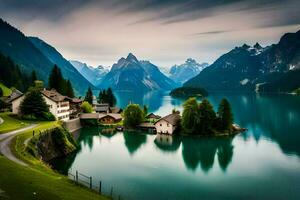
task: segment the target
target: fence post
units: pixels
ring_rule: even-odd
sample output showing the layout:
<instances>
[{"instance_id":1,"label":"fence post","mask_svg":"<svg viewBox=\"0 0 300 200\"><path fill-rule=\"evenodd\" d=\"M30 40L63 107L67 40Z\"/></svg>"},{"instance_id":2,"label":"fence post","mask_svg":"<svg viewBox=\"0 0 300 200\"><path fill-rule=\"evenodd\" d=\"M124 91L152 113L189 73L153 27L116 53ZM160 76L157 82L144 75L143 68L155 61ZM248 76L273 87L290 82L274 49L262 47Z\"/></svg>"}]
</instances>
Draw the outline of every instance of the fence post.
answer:
<instances>
[{"instance_id":1,"label":"fence post","mask_svg":"<svg viewBox=\"0 0 300 200\"><path fill-rule=\"evenodd\" d=\"M76 169L76 181L78 184L78 171Z\"/></svg>"},{"instance_id":2,"label":"fence post","mask_svg":"<svg viewBox=\"0 0 300 200\"><path fill-rule=\"evenodd\" d=\"M90 189L92 189L92 177L90 177Z\"/></svg>"},{"instance_id":3,"label":"fence post","mask_svg":"<svg viewBox=\"0 0 300 200\"><path fill-rule=\"evenodd\" d=\"M113 195L113 187L111 187L111 198Z\"/></svg>"},{"instance_id":4,"label":"fence post","mask_svg":"<svg viewBox=\"0 0 300 200\"><path fill-rule=\"evenodd\" d=\"M99 192L101 195L101 190L102 182L100 180L99 185Z\"/></svg>"}]
</instances>

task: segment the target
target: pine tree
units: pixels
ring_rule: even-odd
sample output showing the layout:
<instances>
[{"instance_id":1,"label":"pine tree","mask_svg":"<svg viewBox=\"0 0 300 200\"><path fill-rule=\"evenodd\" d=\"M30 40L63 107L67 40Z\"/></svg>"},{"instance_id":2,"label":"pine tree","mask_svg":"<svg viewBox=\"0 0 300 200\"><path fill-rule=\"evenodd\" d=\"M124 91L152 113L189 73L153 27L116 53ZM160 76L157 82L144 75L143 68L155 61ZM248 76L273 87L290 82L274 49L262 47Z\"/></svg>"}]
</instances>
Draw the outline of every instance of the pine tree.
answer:
<instances>
[{"instance_id":1,"label":"pine tree","mask_svg":"<svg viewBox=\"0 0 300 200\"><path fill-rule=\"evenodd\" d=\"M91 89L89 86L87 93L86 91L86 95L84 101L86 101L90 104L92 105L93 103L93 94Z\"/></svg>"},{"instance_id":2,"label":"pine tree","mask_svg":"<svg viewBox=\"0 0 300 200\"><path fill-rule=\"evenodd\" d=\"M48 112L49 114L49 108L44 99L40 91L36 89L31 89L26 95L24 99L21 103L20 108L22 116L23 115L28 115L32 117L34 117L38 119L44 119Z\"/></svg>"},{"instance_id":3,"label":"pine tree","mask_svg":"<svg viewBox=\"0 0 300 200\"><path fill-rule=\"evenodd\" d=\"M218 108L218 122L220 123L219 126L221 130L227 130L231 131L233 122L233 115L232 113L230 104L226 98L222 99Z\"/></svg>"},{"instance_id":4,"label":"pine tree","mask_svg":"<svg viewBox=\"0 0 300 200\"><path fill-rule=\"evenodd\" d=\"M31 85L34 85L36 80L37 80L37 78L35 70L33 70L31 74L31 79L30 77Z\"/></svg>"},{"instance_id":5,"label":"pine tree","mask_svg":"<svg viewBox=\"0 0 300 200\"><path fill-rule=\"evenodd\" d=\"M54 65L54 66L50 74L49 79L49 87L50 89L54 89L58 92L64 95L66 94L66 82L63 78L61 71L57 65Z\"/></svg>"},{"instance_id":6,"label":"pine tree","mask_svg":"<svg viewBox=\"0 0 300 200\"><path fill-rule=\"evenodd\" d=\"M107 104L108 102L111 107L115 106L116 102L116 99L113 93L111 88L108 88L106 94L107 92L107 97L108 101Z\"/></svg>"},{"instance_id":7,"label":"pine tree","mask_svg":"<svg viewBox=\"0 0 300 200\"><path fill-rule=\"evenodd\" d=\"M144 105L143 108L144 118L147 116L148 112L148 106Z\"/></svg>"},{"instance_id":8,"label":"pine tree","mask_svg":"<svg viewBox=\"0 0 300 200\"><path fill-rule=\"evenodd\" d=\"M70 81L71 80L67 80L66 85L66 96L71 97L69 98L74 98L74 93L72 85Z\"/></svg>"}]
</instances>

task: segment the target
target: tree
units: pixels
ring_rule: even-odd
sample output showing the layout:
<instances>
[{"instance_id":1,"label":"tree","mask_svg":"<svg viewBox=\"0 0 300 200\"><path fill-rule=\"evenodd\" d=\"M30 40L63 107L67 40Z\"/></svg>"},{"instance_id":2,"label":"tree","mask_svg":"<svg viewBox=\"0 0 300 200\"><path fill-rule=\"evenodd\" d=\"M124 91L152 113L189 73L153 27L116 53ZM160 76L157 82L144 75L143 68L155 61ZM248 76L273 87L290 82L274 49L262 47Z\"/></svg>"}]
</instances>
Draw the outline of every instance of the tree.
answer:
<instances>
[{"instance_id":1,"label":"tree","mask_svg":"<svg viewBox=\"0 0 300 200\"><path fill-rule=\"evenodd\" d=\"M213 109L213 107L207 99L205 99L200 103L199 108L199 117L200 119L198 124L197 122L197 130L199 130L201 134L209 134L213 129L213 122L215 121L216 117L216 115Z\"/></svg>"},{"instance_id":2,"label":"tree","mask_svg":"<svg viewBox=\"0 0 300 200\"><path fill-rule=\"evenodd\" d=\"M148 106L144 105L143 108L144 119L147 115L148 113Z\"/></svg>"},{"instance_id":3,"label":"tree","mask_svg":"<svg viewBox=\"0 0 300 200\"><path fill-rule=\"evenodd\" d=\"M92 105L93 103L93 94L91 88L89 87L86 93L86 95L84 101L86 101L90 104Z\"/></svg>"},{"instance_id":4,"label":"tree","mask_svg":"<svg viewBox=\"0 0 300 200\"><path fill-rule=\"evenodd\" d=\"M3 92L2 88L0 86L0 97L2 97L4 93Z\"/></svg>"},{"instance_id":5,"label":"tree","mask_svg":"<svg viewBox=\"0 0 300 200\"><path fill-rule=\"evenodd\" d=\"M144 115L143 111L138 104L130 104L125 108L124 113L124 126L126 127L133 128L140 124L143 120L144 119Z\"/></svg>"},{"instance_id":6,"label":"tree","mask_svg":"<svg viewBox=\"0 0 300 200\"><path fill-rule=\"evenodd\" d=\"M233 122L233 115L232 113L230 104L227 99L223 98L220 103L218 109L218 120L220 129L224 131L224 130L228 130L231 131Z\"/></svg>"},{"instance_id":7,"label":"tree","mask_svg":"<svg viewBox=\"0 0 300 200\"><path fill-rule=\"evenodd\" d=\"M116 102L116 99L113 93L111 88L108 88L106 93L107 93L108 102L111 107L115 106Z\"/></svg>"},{"instance_id":8,"label":"tree","mask_svg":"<svg viewBox=\"0 0 300 200\"><path fill-rule=\"evenodd\" d=\"M56 90L58 92L64 95L66 95L66 82L62 75L61 71L57 65L54 65L54 66L50 74L49 79L49 88L52 89L52 88Z\"/></svg>"},{"instance_id":9,"label":"tree","mask_svg":"<svg viewBox=\"0 0 300 200\"><path fill-rule=\"evenodd\" d=\"M0 82L2 83L9 88L14 87L18 89L19 90L24 91L28 88L29 84L30 86L28 78L29 79L26 75L21 73L21 71L18 65L15 64L10 57L7 57L3 55L0 52L0 66L1 70L0 77Z\"/></svg>"},{"instance_id":10,"label":"tree","mask_svg":"<svg viewBox=\"0 0 300 200\"><path fill-rule=\"evenodd\" d=\"M111 88L108 88L106 91L105 89L100 91L99 94L98 102L101 103L108 103L112 108L116 103L116 99L113 93Z\"/></svg>"},{"instance_id":11,"label":"tree","mask_svg":"<svg viewBox=\"0 0 300 200\"><path fill-rule=\"evenodd\" d=\"M74 91L71 83L70 80L67 80L66 85L66 96L71 97L69 98L74 98Z\"/></svg>"},{"instance_id":12,"label":"tree","mask_svg":"<svg viewBox=\"0 0 300 200\"><path fill-rule=\"evenodd\" d=\"M80 108L81 108L83 113L92 113L93 111L93 109L90 103L86 101L85 101L81 104Z\"/></svg>"},{"instance_id":13,"label":"tree","mask_svg":"<svg viewBox=\"0 0 300 200\"><path fill-rule=\"evenodd\" d=\"M199 122L198 104L196 98L189 98L188 100L184 102L183 107L182 119L181 124L183 129L188 133L195 133L197 128L197 123L199 123Z\"/></svg>"},{"instance_id":14,"label":"tree","mask_svg":"<svg viewBox=\"0 0 300 200\"><path fill-rule=\"evenodd\" d=\"M55 117L49 112L49 108L44 99L40 91L36 89L31 89L25 96L24 100L21 102L20 107L21 114L24 116L30 116L31 118L35 118L39 120L53 120L53 117L55 120Z\"/></svg>"},{"instance_id":15,"label":"tree","mask_svg":"<svg viewBox=\"0 0 300 200\"><path fill-rule=\"evenodd\" d=\"M34 85L36 80L37 80L37 78L35 70L33 70L31 74L31 79L30 77L31 85Z\"/></svg>"}]
</instances>

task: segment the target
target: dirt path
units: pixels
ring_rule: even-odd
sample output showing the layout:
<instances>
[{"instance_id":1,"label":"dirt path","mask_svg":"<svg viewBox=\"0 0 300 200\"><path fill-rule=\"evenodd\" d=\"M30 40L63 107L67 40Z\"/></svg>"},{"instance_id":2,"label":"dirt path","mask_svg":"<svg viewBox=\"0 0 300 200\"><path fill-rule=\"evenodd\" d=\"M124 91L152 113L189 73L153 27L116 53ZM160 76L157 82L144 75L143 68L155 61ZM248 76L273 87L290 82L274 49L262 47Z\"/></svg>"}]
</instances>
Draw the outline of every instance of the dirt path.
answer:
<instances>
[{"instance_id":1,"label":"dirt path","mask_svg":"<svg viewBox=\"0 0 300 200\"><path fill-rule=\"evenodd\" d=\"M24 128L23 128L13 131L6 133L0 135L0 153L4 155L4 156L10 160L11 160L16 163L24 166L28 166L26 163L21 160L17 158L13 154L10 149L10 145L13 138L17 135L23 132L33 128L37 126L39 124L33 124L28 126Z\"/></svg>"}]
</instances>

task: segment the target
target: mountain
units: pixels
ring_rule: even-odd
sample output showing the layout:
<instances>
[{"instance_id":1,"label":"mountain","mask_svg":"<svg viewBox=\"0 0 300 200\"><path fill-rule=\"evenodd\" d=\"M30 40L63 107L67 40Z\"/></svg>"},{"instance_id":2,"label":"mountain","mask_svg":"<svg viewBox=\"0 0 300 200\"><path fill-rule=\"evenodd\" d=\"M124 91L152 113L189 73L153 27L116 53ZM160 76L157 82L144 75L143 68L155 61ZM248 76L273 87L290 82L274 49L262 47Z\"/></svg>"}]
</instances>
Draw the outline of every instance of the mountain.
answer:
<instances>
[{"instance_id":1,"label":"mountain","mask_svg":"<svg viewBox=\"0 0 300 200\"><path fill-rule=\"evenodd\" d=\"M78 73L76 69L67 61L63 58L61 54L52 47L41 40L37 38L31 37L27 37L21 32L1 19L0 20L0 52L4 55L10 57L15 64L19 65L22 74L29 76L33 70L35 70L38 78L42 80L47 84L49 75L55 63L60 67L63 74L65 78L70 79L74 88L77 93L82 94L85 92L88 86L92 86L82 75Z\"/></svg>"},{"instance_id":2,"label":"mountain","mask_svg":"<svg viewBox=\"0 0 300 200\"><path fill-rule=\"evenodd\" d=\"M134 55L130 53L126 58L121 58L117 63L113 65L109 73L105 75L100 85L97 86L100 88L105 88L110 87L115 90L120 90L140 91L144 92L154 90L170 90L178 85L173 81L160 72L157 66L154 65L148 61L139 61Z\"/></svg>"},{"instance_id":3,"label":"mountain","mask_svg":"<svg viewBox=\"0 0 300 200\"><path fill-rule=\"evenodd\" d=\"M88 86L93 87L91 83L78 72L75 67L60 54L56 49L37 37L28 37L28 38L36 48L40 50L51 62L55 64L60 68L65 79L69 79L71 82L76 92L80 94L84 94L87 90Z\"/></svg>"},{"instance_id":4,"label":"mountain","mask_svg":"<svg viewBox=\"0 0 300 200\"><path fill-rule=\"evenodd\" d=\"M198 64L194 59L188 58L185 62L184 64L179 65L175 65L170 68L169 74L171 75L168 77L177 82L183 83L197 75L206 67L210 64L206 63Z\"/></svg>"},{"instance_id":5,"label":"mountain","mask_svg":"<svg viewBox=\"0 0 300 200\"><path fill-rule=\"evenodd\" d=\"M279 43L266 47L262 47L257 43L252 47L245 44L243 46L234 48L234 49L218 58L213 64L203 70L200 74L186 82L183 86L203 87L209 91L253 91L276 92L282 92L291 91L300 86L300 31L293 33L288 33L281 37Z\"/></svg>"},{"instance_id":6,"label":"mountain","mask_svg":"<svg viewBox=\"0 0 300 200\"><path fill-rule=\"evenodd\" d=\"M20 70L26 74L30 74L34 69L37 73L39 78L43 80L47 80L49 72L50 72L54 64L36 48L24 34L15 28L4 21L0 17L0 51L3 55L8 56L17 64L20 66Z\"/></svg>"},{"instance_id":7,"label":"mountain","mask_svg":"<svg viewBox=\"0 0 300 200\"><path fill-rule=\"evenodd\" d=\"M109 70L106 68L100 65L96 68L89 66L85 63L83 63L79 61L73 60L68 61L76 68L79 73L80 73L88 80L94 85L99 85L101 82L103 78L108 72Z\"/></svg>"}]
</instances>

